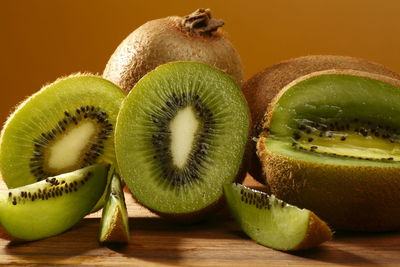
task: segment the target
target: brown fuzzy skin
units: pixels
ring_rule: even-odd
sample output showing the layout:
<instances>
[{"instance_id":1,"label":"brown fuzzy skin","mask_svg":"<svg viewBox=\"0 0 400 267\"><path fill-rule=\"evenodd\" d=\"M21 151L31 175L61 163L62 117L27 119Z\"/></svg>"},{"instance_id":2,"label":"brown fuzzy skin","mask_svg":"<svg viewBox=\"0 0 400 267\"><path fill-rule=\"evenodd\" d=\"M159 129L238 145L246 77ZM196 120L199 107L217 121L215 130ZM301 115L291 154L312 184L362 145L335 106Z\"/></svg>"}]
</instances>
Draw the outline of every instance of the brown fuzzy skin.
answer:
<instances>
[{"instance_id":1,"label":"brown fuzzy skin","mask_svg":"<svg viewBox=\"0 0 400 267\"><path fill-rule=\"evenodd\" d=\"M261 131L261 125L263 125L263 118L269 104L278 92L285 86L294 80L302 76L318 71L333 69L349 69L384 75L396 79L400 79L400 75L379 64L357 58L344 56L322 55L314 55L291 59L272 66L258 73L251 78L244 84L242 89L250 108L252 116L252 137L258 137ZM252 152L249 160L250 164L249 169L250 174L261 183L265 183L265 179L258 159L256 155L256 143L252 141Z\"/></svg>"},{"instance_id":2,"label":"brown fuzzy skin","mask_svg":"<svg viewBox=\"0 0 400 267\"><path fill-rule=\"evenodd\" d=\"M103 77L113 82L128 93L141 77L158 66L165 63L175 61L196 61L203 62L219 69L227 73L240 85L243 83L243 72L240 57L230 41L226 38L220 29L207 34L203 34L192 31L182 25L183 17L174 16L150 21L144 24L131 33L118 47L109 60L104 70Z\"/></svg>"},{"instance_id":3,"label":"brown fuzzy skin","mask_svg":"<svg viewBox=\"0 0 400 267\"><path fill-rule=\"evenodd\" d=\"M340 229L360 231L384 231L400 229L400 220L398 214L400 214L400 167L354 166L345 166L330 164L312 163L291 158L270 152L265 146L265 142L268 137L268 131L264 130L257 144L257 152L272 192L279 198L291 204L314 211L317 215L334 227ZM274 106L284 92L295 84L312 77L327 74L342 74L367 77L389 83L400 88L400 81L380 75L348 70L330 70L310 74L295 80L284 88L280 92L273 100L265 119L264 129L269 127L274 110Z\"/></svg>"},{"instance_id":4,"label":"brown fuzzy skin","mask_svg":"<svg viewBox=\"0 0 400 267\"><path fill-rule=\"evenodd\" d=\"M305 237L301 243L297 246L294 248L290 250L292 251L303 250L311 248L316 246L326 241L328 241L332 239L333 234L331 230L328 225L312 212L310 210L310 214L308 228Z\"/></svg>"}]
</instances>

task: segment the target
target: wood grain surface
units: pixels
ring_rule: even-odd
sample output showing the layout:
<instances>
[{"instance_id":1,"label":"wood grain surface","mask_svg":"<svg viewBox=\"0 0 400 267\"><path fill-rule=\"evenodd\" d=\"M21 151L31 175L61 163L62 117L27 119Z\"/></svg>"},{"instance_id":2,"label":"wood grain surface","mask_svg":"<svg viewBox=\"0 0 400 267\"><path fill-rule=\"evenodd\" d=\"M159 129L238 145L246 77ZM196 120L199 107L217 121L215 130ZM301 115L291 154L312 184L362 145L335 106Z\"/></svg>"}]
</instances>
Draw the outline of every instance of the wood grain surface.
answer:
<instances>
[{"instance_id":1,"label":"wood grain surface","mask_svg":"<svg viewBox=\"0 0 400 267\"><path fill-rule=\"evenodd\" d=\"M325 243L319 247L311 250L293 253L287 253L273 250L255 243L244 234L230 217L227 211L221 211L207 221L193 225L178 225L167 221L151 213L133 201L129 194L126 194L131 232L131 242L126 245L111 244L104 247L97 242L101 212L98 212L87 217L69 231L54 237L38 241L21 243L0 239L0 265L27 266L73 265L86 266L144 266L167 265L194 266L333 266L400 266L400 232L367 234L336 232L333 240ZM0 190L5 190L5 186L1 183ZM249 177L246 182L253 184ZM3 238L5 233L0 233Z\"/></svg>"}]
</instances>

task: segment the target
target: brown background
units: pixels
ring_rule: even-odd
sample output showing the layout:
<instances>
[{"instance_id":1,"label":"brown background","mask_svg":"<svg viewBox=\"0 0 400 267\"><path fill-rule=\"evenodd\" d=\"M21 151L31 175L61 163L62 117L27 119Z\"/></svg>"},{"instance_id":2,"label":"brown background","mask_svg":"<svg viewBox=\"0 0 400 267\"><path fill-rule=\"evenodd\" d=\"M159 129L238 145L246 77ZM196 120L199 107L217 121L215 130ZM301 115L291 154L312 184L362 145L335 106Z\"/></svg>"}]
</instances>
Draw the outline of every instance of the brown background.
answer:
<instances>
[{"instance_id":1,"label":"brown background","mask_svg":"<svg viewBox=\"0 0 400 267\"><path fill-rule=\"evenodd\" d=\"M400 73L399 49L400 45L400 2L396 0L285 0L231 1L227 0L201 1L159 1L147 0L143 1L93 0L0 0L0 79L1 83L0 108L0 123L5 120L11 108L26 97L40 88L42 84L53 81L58 77L75 72L84 71L101 73L109 57L121 40L137 27L149 20L170 15L185 15L200 7L210 7L214 16L226 20L225 30L241 55L247 78L266 67L279 61L293 57L310 54L334 54L358 56L381 63Z\"/></svg>"}]
</instances>

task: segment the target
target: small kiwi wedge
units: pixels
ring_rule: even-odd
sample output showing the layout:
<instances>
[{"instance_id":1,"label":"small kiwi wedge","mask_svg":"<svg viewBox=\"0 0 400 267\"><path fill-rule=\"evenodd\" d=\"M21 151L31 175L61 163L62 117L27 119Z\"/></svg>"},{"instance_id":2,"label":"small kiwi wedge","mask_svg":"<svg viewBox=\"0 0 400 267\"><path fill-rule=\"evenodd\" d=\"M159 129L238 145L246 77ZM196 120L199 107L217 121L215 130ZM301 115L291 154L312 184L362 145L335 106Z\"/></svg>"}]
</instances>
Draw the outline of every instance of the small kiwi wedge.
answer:
<instances>
[{"instance_id":1,"label":"small kiwi wedge","mask_svg":"<svg viewBox=\"0 0 400 267\"><path fill-rule=\"evenodd\" d=\"M314 72L332 69L349 69L384 75L396 79L400 79L400 75L379 64L362 59L353 57L332 55L311 55L291 59L271 66L253 76L243 85L242 89L249 105L252 117L252 130L251 137L257 138L261 132L264 123L263 119L268 107L272 100L282 88L294 80L300 77ZM265 176L262 171L256 152L256 142L252 142L252 146L250 154L248 155L250 164L249 167L249 173L261 183L266 183Z\"/></svg>"},{"instance_id":2,"label":"small kiwi wedge","mask_svg":"<svg viewBox=\"0 0 400 267\"><path fill-rule=\"evenodd\" d=\"M104 192L107 182L107 174L109 165L101 164L96 164L71 172L52 177L49 177L44 180L24 186L0 192L0 222L5 231L14 238L21 240L35 240L50 237L66 231L88 214Z\"/></svg>"},{"instance_id":3,"label":"small kiwi wedge","mask_svg":"<svg viewBox=\"0 0 400 267\"><path fill-rule=\"evenodd\" d=\"M272 102L257 147L257 151L264 169L271 192L288 203L311 210L334 227L340 229L363 231L379 231L400 229L400 205L400 123L398 119L400 115L400 81L385 76L350 70L329 70L310 74L297 79L282 89Z\"/></svg>"},{"instance_id":4,"label":"small kiwi wedge","mask_svg":"<svg viewBox=\"0 0 400 267\"><path fill-rule=\"evenodd\" d=\"M223 198L222 185L235 180L244 178L246 171L241 164L248 136L250 115L246 101L238 85L226 74L206 64L197 62L175 62L163 65L145 75L130 92L122 105L117 120L115 138L115 150L120 173L135 198L146 207L160 215L184 222L197 220L216 208Z\"/></svg>"},{"instance_id":5,"label":"small kiwi wedge","mask_svg":"<svg viewBox=\"0 0 400 267\"><path fill-rule=\"evenodd\" d=\"M129 242L130 238L127 210L125 202L124 194L122 189L121 182L120 178L117 173L114 173L111 182L108 193L108 197L105 204L103 209L102 214L100 225L100 229L99 240L101 243L108 242L126 243Z\"/></svg>"},{"instance_id":6,"label":"small kiwi wedge","mask_svg":"<svg viewBox=\"0 0 400 267\"><path fill-rule=\"evenodd\" d=\"M291 251L308 249L316 246L324 242L332 239L332 232L328 225L311 211L290 205L272 195L238 184L224 184L224 194L230 210L233 216L246 234L255 241L260 244L278 250Z\"/></svg>"},{"instance_id":7,"label":"small kiwi wedge","mask_svg":"<svg viewBox=\"0 0 400 267\"><path fill-rule=\"evenodd\" d=\"M46 178L75 170L100 162L115 163L114 142L113 132L119 107L125 95L117 86L102 78L86 74L77 74L68 77L59 79L53 83L45 86L39 91L21 103L7 120L2 131L0 141L0 170L3 178L9 188L14 188L37 182Z\"/></svg>"}]
</instances>

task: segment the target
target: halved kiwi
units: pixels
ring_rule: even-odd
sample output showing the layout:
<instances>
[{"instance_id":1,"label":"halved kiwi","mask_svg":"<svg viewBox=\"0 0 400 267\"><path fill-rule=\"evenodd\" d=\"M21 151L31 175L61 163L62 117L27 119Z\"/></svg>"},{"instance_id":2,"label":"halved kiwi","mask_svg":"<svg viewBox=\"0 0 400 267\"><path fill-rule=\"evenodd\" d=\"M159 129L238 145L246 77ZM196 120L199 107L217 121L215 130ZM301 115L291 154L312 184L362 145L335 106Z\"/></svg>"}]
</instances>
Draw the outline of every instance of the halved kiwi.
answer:
<instances>
[{"instance_id":1,"label":"halved kiwi","mask_svg":"<svg viewBox=\"0 0 400 267\"><path fill-rule=\"evenodd\" d=\"M56 81L46 86L23 102L8 119L3 128L0 141L0 168L2 176L8 187L13 188L36 182L48 177L75 170L99 162L115 163L113 132L117 115L121 103L125 95L119 88L107 80L91 75L74 75Z\"/></svg>"},{"instance_id":2,"label":"halved kiwi","mask_svg":"<svg viewBox=\"0 0 400 267\"><path fill-rule=\"evenodd\" d=\"M116 131L116 155L121 175L136 199L150 209L160 214L180 220L193 220L199 218L222 198L222 185L234 181L236 177L244 178L245 170L240 169L249 129L249 110L241 90L229 76L218 70L205 64L196 62L176 62L163 65L143 77L135 86L123 103L117 120Z\"/></svg>"},{"instance_id":3,"label":"halved kiwi","mask_svg":"<svg viewBox=\"0 0 400 267\"><path fill-rule=\"evenodd\" d=\"M279 250L290 250L290 251L307 249L318 245L332 238L332 232L326 223L320 219L312 212L306 209L300 209L294 206L288 204L278 199L273 195L269 195L263 192L238 184L228 184L224 186L224 194L230 210L232 214L245 233L255 241L265 246Z\"/></svg>"},{"instance_id":4,"label":"halved kiwi","mask_svg":"<svg viewBox=\"0 0 400 267\"><path fill-rule=\"evenodd\" d=\"M130 238L128 218L127 210L125 202L124 194L122 189L120 177L115 172L112 177L111 183L109 189L107 199L103 209L100 225L99 241L103 243L106 242L112 242L125 243L129 242Z\"/></svg>"},{"instance_id":5,"label":"halved kiwi","mask_svg":"<svg viewBox=\"0 0 400 267\"><path fill-rule=\"evenodd\" d=\"M348 70L334 70L314 73L301 77L285 87L273 101L260 139L256 146L272 192L280 198L289 203L312 210L323 219L337 228L352 230L366 230L371 231L400 229L400 217L394 215L400 213L400 124L400 112L400 81L384 76Z\"/></svg>"},{"instance_id":6,"label":"halved kiwi","mask_svg":"<svg viewBox=\"0 0 400 267\"><path fill-rule=\"evenodd\" d=\"M107 180L108 165L98 164L75 171L46 179L29 185L0 192L0 223L7 233L16 239L29 240L35 240L53 236L66 231L87 215L101 196L106 186Z\"/></svg>"},{"instance_id":7,"label":"halved kiwi","mask_svg":"<svg viewBox=\"0 0 400 267\"><path fill-rule=\"evenodd\" d=\"M244 84L242 89L250 107L252 118L252 137L258 138L261 132L264 123L263 118L268 106L272 100L279 92L282 88L294 80L305 75L315 72L332 69L348 69L383 75L394 78L400 79L400 75L377 63L368 61L364 59L345 56L329 55L309 55L284 61L269 67L253 76ZM256 143L252 142L251 152L245 155L249 158L250 165L249 170L250 174L261 183L265 183L265 177L262 172L256 153Z\"/></svg>"}]
</instances>

